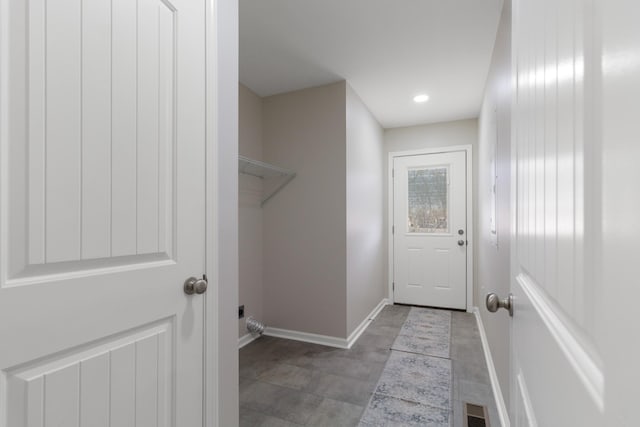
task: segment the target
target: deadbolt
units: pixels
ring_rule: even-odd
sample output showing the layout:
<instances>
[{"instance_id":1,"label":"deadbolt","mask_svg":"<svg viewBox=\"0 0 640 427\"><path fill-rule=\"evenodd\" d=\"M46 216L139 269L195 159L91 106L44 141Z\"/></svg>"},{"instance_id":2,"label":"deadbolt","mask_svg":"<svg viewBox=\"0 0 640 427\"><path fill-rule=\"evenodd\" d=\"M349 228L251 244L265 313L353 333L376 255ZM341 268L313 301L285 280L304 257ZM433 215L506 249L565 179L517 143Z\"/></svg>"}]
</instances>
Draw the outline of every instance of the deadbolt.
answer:
<instances>
[{"instance_id":1,"label":"deadbolt","mask_svg":"<svg viewBox=\"0 0 640 427\"><path fill-rule=\"evenodd\" d=\"M463 229L459 229L458 232L459 235L463 235L464 234L464 230Z\"/></svg>"},{"instance_id":2,"label":"deadbolt","mask_svg":"<svg viewBox=\"0 0 640 427\"><path fill-rule=\"evenodd\" d=\"M194 277L189 277L184 283L184 292L189 295L196 294L202 294L207 291L208 283L206 278L198 279Z\"/></svg>"},{"instance_id":3,"label":"deadbolt","mask_svg":"<svg viewBox=\"0 0 640 427\"><path fill-rule=\"evenodd\" d=\"M493 313L497 311L500 308L504 308L508 310L510 316L513 316L513 310L514 306L513 301L513 295L509 294L506 298L501 299L494 293L488 293L486 299L486 306L488 310Z\"/></svg>"}]
</instances>

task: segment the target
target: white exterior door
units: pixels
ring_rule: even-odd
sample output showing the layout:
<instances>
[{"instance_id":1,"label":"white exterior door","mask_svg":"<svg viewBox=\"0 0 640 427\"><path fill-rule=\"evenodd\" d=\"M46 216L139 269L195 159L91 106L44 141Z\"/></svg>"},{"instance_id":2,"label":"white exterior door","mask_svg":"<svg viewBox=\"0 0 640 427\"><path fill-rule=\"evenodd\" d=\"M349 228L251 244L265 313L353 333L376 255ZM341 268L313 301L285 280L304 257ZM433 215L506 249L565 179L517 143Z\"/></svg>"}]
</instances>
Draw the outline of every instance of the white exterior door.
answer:
<instances>
[{"instance_id":1,"label":"white exterior door","mask_svg":"<svg viewBox=\"0 0 640 427\"><path fill-rule=\"evenodd\" d=\"M467 250L466 169L466 151L395 157L393 163L393 181L394 301L399 303L447 308L466 309Z\"/></svg>"},{"instance_id":2,"label":"white exterior door","mask_svg":"<svg viewBox=\"0 0 640 427\"><path fill-rule=\"evenodd\" d=\"M194 0L0 0L1 133L0 146L0 427L37 426L202 426L203 386L204 296L183 293L184 280L205 273L205 1Z\"/></svg>"},{"instance_id":3,"label":"white exterior door","mask_svg":"<svg viewBox=\"0 0 640 427\"><path fill-rule=\"evenodd\" d=\"M640 194L637 189L640 128L638 117L640 110L640 28L638 24L640 5L636 2L602 0L594 1L518 0L513 3L513 37L514 103L512 135L514 227L512 231L512 287L514 310L512 326L511 419L515 427L617 427L638 425L637 406L640 348L637 313L640 291L637 284Z\"/></svg>"}]
</instances>

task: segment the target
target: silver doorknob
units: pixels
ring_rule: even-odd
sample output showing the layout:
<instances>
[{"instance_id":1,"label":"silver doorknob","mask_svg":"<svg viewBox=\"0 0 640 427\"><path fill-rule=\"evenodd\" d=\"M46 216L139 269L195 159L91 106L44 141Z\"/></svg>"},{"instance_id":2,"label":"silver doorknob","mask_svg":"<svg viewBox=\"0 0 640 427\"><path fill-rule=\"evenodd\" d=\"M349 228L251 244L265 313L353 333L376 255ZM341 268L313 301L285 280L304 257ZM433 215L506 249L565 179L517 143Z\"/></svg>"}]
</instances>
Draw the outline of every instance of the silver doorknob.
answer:
<instances>
[{"instance_id":1,"label":"silver doorknob","mask_svg":"<svg viewBox=\"0 0 640 427\"><path fill-rule=\"evenodd\" d=\"M496 312L499 308L503 308L508 310L510 316L513 316L513 306L514 308L513 299L513 295L509 294L506 298L501 299L494 293L488 293L486 299L486 306L488 311L492 312Z\"/></svg>"},{"instance_id":2,"label":"silver doorknob","mask_svg":"<svg viewBox=\"0 0 640 427\"><path fill-rule=\"evenodd\" d=\"M458 240L457 244L460 246L464 246L465 242L465 241L461 239L462 240Z\"/></svg>"},{"instance_id":3,"label":"silver doorknob","mask_svg":"<svg viewBox=\"0 0 640 427\"><path fill-rule=\"evenodd\" d=\"M184 283L184 292L189 295L196 294L202 294L206 291L208 286L208 282L206 278L198 279L194 277L189 277Z\"/></svg>"}]
</instances>

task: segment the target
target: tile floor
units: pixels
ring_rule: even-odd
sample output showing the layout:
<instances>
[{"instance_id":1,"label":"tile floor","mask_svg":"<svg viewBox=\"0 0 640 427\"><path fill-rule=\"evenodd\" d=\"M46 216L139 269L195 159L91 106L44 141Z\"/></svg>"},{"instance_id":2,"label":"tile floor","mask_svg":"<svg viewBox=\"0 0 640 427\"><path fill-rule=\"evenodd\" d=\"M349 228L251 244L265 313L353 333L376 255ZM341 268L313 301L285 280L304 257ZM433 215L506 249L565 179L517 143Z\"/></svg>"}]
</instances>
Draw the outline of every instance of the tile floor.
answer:
<instances>
[{"instance_id":1,"label":"tile floor","mask_svg":"<svg viewBox=\"0 0 640 427\"><path fill-rule=\"evenodd\" d=\"M328 427L357 426L369 402L391 354L391 348L400 333L411 307L395 305L384 308L351 349L347 350L265 336L240 349L240 426L324 426ZM462 402L481 404L488 406L491 425L498 426L498 420L479 334L473 314L453 311L451 315L450 357L453 374L451 398L453 414L450 418L452 427L462 427ZM407 400L402 402L409 410L414 403ZM381 398L375 404L384 405L386 399Z\"/></svg>"}]
</instances>

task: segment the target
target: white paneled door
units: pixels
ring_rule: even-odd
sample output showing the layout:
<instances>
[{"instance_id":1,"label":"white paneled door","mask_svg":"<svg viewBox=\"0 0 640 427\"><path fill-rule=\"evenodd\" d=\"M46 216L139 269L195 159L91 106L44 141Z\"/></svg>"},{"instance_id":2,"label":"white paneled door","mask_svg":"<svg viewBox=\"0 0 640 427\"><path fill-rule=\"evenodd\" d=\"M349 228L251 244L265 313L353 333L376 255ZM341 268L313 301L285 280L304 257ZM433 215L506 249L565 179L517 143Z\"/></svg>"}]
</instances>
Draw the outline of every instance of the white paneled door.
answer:
<instances>
[{"instance_id":1,"label":"white paneled door","mask_svg":"<svg viewBox=\"0 0 640 427\"><path fill-rule=\"evenodd\" d=\"M46 426L85 427L202 426L203 402L204 296L184 294L183 284L189 276L203 277L205 262L205 1L194 0L0 0L0 162L0 427Z\"/></svg>"},{"instance_id":2,"label":"white paneled door","mask_svg":"<svg viewBox=\"0 0 640 427\"><path fill-rule=\"evenodd\" d=\"M467 262L466 155L465 151L393 157L393 253L394 301L399 303L447 308L466 309L467 285Z\"/></svg>"},{"instance_id":3,"label":"white paneled door","mask_svg":"<svg viewBox=\"0 0 640 427\"><path fill-rule=\"evenodd\" d=\"M640 193L638 189L640 86L640 4L631 1L601 0L591 1L519 0L513 2L513 79L514 85L512 140L513 189L512 272L513 314L510 413L514 427L617 427L639 425L637 411L637 387L640 380L640 343L638 331L638 254Z\"/></svg>"},{"instance_id":4,"label":"white paneled door","mask_svg":"<svg viewBox=\"0 0 640 427\"><path fill-rule=\"evenodd\" d=\"M512 240L512 291L514 299L514 311L512 327L512 416L516 427L603 426L604 384L601 353L598 347L596 333L600 320L597 312L595 260L588 246L594 243L589 224L595 225L595 211L587 209L595 200L595 187L585 188L586 180L597 173L588 160L594 151L592 125L586 118L585 103L585 54L586 30L585 1L519 0L513 4L513 57L514 83L513 140L514 226Z\"/></svg>"}]
</instances>

